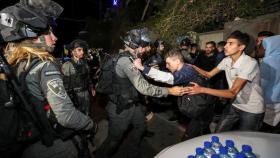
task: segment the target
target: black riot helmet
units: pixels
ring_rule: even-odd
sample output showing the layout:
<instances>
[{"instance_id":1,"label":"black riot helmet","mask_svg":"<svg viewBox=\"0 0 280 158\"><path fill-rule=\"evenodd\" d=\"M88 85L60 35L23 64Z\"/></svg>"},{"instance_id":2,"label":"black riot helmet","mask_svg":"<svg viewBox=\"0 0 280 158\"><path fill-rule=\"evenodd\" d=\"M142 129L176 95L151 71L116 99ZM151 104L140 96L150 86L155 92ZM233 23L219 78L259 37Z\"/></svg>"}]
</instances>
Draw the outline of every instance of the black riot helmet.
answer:
<instances>
[{"instance_id":1,"label":"black riot helmet","mask_svg":"<svg viewBox=\"0 0 280 158\"><path fill-rule=\"evenodd\" d=\"M150 45L152 42L153 41L151 35L152 37L152 32L150 31L146 28L141 28L143 29L134 29L126 33L125 37L123 38L122 39L126 45L133 49L135 49L139 47L144 47Z\"/></svg>"},{"instance_id":2,"label":"black riot helmet","mask_svg":"<svg viewBox=\"0 0 280 158\"><path fill-rule=\"evenodd\" d=\"M180 46L185 46L189 47L191 44L191 43L190 39L186 37L187 38L182 39L180 43Z\"/></svg>"},{"instance_id":3,"label":"black riot helmet","mask_svg":"<svg viewBox=\"0 0 280 158\"><path fill-rule=\"evenodd\" d=\"M165 45L165 42L162 40L158 39L154 42L154 45L157 49L161 44L164 45Z\"/></svg>"},{"instance_id":4,"label":"black riot helmet","mask_svg":"<svg viewBox=\"0 0 280 158\"><path fill-rule=\"evenodd\" d=\"M20 2L14 5L5 8L0 11L0 40L3 42L7 42L21 40L26 38L30 38L37 37L44 33L44 32L49 30L50 25L53 24L55 18L56 18L62 13L63 9L59 4L50 0L20 0Z\"/></svg>"},{"instance_id":5,"label":"black riot helmet","mask_svg":"<svg viewBox=\"0 0 280 158\"><path fill-rule=\"evenodd\" d=\"M68 50L72 51L76 48L80 47L83 48L85 53L86 53L89 48L89 46L87 42L83 40L77 39L73 41L67 46Z\"/></svg>"}]
</instances>

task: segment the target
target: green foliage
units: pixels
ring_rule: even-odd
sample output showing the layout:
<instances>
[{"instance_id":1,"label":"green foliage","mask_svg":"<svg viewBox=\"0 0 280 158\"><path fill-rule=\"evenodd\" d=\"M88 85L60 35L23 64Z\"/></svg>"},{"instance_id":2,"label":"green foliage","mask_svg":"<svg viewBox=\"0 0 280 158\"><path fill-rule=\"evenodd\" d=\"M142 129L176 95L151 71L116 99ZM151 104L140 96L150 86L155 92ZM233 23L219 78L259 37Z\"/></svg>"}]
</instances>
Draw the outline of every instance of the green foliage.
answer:
<instances>
[{"instance_id":1,"label":"green foliage","mask_svg":"<svg viewBox=\"0 0 280 158\"><path fill-rule=\"evenodd\" d=\"M249 19L266 13L267 12L263 6L267 1L262 2L261 0L191 0L169 0L165 1L161 0L155 0L153 3L154 6L158 6L160 8L156 14L137 26L135 27L147 27L151 29L169 42L174 42L176 37L183 35L188 35L190 31L200 32L204 32L216 30L223 29L225 22L231 21L235 19L236 17Z\"/></svg>"}]
</instances>

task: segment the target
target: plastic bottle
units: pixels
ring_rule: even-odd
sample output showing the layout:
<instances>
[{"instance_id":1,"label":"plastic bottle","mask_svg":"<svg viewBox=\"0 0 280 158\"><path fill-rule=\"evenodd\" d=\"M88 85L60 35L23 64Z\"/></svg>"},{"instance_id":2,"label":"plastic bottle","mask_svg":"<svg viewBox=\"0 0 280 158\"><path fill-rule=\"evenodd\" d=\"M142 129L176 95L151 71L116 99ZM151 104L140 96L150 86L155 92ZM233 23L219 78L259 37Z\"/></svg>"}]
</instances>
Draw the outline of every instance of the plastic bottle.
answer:
<instances>
[{"instance_id":1,"label":"plastic bottle","mask_svg":"<svg viewBox=\"0 0 280 158\"><path fill-rule=\"evenodd\" d=\"M214 154L210 157L213 158L219 158L221 157L217 154Z\"/></svg>"},{"instance_id":2,"label":"plastic bottle","mask_svg":"<svg viewBox=\"0 0 280 158\"><path fill-rule=\"evenodd\" d=\"M207 141L205 141L204 144L204 154L207 158L211 158L211 155L215 154L215 152L212 148L212 146L211 142Z\"/></svg>"},{"instance_id":3,"label":"plastic bottle","mask_svg":"<svg viewBox=\"0 0 280 158\"><path fill-rule=\"evenodd\" d=\"M245 154L246 158L258 158L256 156L252 151L252 149L250 145L242 145L242 153Z\"/></svg>"},{"instance_id":4,"label":"plastic bottle","mask_svg":"<svg viewBox=\"0 0 280 158\"><path fill-rule=\"evenodd\" d=\"M220 150L220 155L219 153L220 158L230 158L230 155L229 157L228 152L226 148L224 147L220 147L219 152Z\"/></svg>"},{"instance_id":5,"label":"plastic bottle","mask_svg":"<svg viewBox=\"0 0 280 158\"><path fill-rule=\"evenodd\" d=\"M236 158L246 158L246 155L242 153L237 153L236 156Z\"/></svg>"},{"instance_id":6,"label":"plastic bottle","mask_svg":"<svg viewBox=\"0 0 280 158\"><path fill-rule=\"evenodd\" d=\"M219 140L219 137L215 136L212 136L211 140L212 140L211 144L212 142L212 148L216 153L217 154L221 153L219 152L219 148L223 146L222 145Z\"/></svg>"},{"instance_id":7,"label":"plastic bottle","mask_svg":"<svg viewBox=\"0 0 280 158\"><path fill-rule=\"evenodd\" d=\"M196 148L196 154L195 158L207 158L204 154L204 152L202 148Z\"/></svg>"},{"instance_id":8,"label":"plastic bottle","mask_svg":"<svg viewBox=\"0 0 280 158\"><path fill-rule=\"evenodd\" d=\"M195 156L191 155L189 155L188 158L195 158Z\"/></svg>"},{"instance_id":9,"label":"plastic bottle","mask_svg":"<svg viewBox=\"0 0 280 158\"><path fill-rule=\"evenodd\" d=\"M228 155L232 158L236 158L236 154L238 153L238 150L235 148L234 143L232 140L226 140L226 149L227 147Z\"/></svg>"}]
</instances>

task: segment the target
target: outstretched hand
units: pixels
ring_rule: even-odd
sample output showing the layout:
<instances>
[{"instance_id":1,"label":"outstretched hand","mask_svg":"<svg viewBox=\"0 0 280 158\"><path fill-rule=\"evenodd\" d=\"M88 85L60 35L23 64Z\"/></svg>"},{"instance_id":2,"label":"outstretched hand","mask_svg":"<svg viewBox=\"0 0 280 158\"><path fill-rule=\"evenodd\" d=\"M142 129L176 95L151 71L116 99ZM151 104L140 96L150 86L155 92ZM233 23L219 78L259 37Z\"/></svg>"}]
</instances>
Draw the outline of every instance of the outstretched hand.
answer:
<instances>
[{"instance_id":1,"label":"outstretched hand","mask_svg":"<svg viewBox=\"0 0 280 158\"><path fill-rule=\"evenodd\" d=\"M175 86L167 89L169 90L168 91L170 95L179 96L181 96L187 93L187 89L183 87Z\"/></svg>"},{"instance_id":2,"label":"outstretched hand","mask_svg":"<svg viewBox=\"0 0 280 158\"><path fill-rule=\"evenodd\" d=\"M187 94L192 95L198 94L202 93L202 88L204 88L198 85L198 84L194 82L190 82L191 86L192 85L194 86L185 87L185 90Z\"/></svg>"}]
</instances>

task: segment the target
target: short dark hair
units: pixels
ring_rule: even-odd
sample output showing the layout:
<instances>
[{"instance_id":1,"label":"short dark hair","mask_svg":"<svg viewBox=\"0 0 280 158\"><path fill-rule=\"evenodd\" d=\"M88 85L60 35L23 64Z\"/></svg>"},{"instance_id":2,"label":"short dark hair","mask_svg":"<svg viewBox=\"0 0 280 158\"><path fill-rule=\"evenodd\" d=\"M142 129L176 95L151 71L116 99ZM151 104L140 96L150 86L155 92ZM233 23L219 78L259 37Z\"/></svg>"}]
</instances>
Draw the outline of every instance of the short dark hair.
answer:
<instances>
[{"instance_id":1,"label":"short dark hair","mask_svg":"<svg viewBox=\"0 0 280 158\"><path fill-rule=\"evenodd\" d=\"M180 50L178 49L173 49L169 51L165 54L165 60L169 57L176 57L182 62L184 62L184 58Z\"/></svg>"},{"instance_id":2,"label":"short dark hair","mask_svg":"<svg viewBox=\"0 0 280 158\"><path fill-rule=\"evenodd\" d=\"M154 45L157 49L161 44L164 45L165 45L165 41L158 39L154 42Z\"/></svg>"},{"instance_id":3,"label":"short dark hair","mask_svg":"<svg viewBox=\"0 0 280 158\"><path fill-rule=\"evenodd\" d=\"M198 44L194 43L192 43L191 46L191 48L195 48L193 47L198 48Z\"/></svg>"},{"instance_id":4,"label":"short dark hair","mask_svg":"<svg viewBox=\"0 0 280 158\"><path fill-rule=\"evenodd\" d=\"M258 37L267 37L274 36L274 33L269 31L262 31L258 33Z\"/></svg>"},{"instance_id":5,"label":"short dark hair","mask_svg":"<svg viewBox=\"0 0 280 158\"><path fill-rule=\"evenodd\" d=\"M228 36L227 40L228 39L230 38L237 39L239 43L245 45L245 49L247 47L250 41L250 38L248 34L246 33L244 33L238 30L237 30L233 32Z\"/></svg>"},{"instance_id":6,"label":"short dark hair","mask_svg":"<svg viewBox=\"0 0 280 158\"><path fill-rule=\"evenodd\" d=\"M226 41L221 41L217 43L217 46L220 47L224 47L226 45Z\"/></svg>"},{"instance_id":7,"label":"short dark hair","mask_svg":"<svg viewBox=\"0 0 280 158\"><path fill-rule=\"evenodd\" d=\"M215 47L216 47L216 42L214 41L210 41L206 42L206 45L210 44Z\"/></svg>"},{"instance_id":8,"label":"short dark hair","mask_svg":"<svg viewBox=\"0 0 280 158\"><path fill-rule=\"evenodd\" d=\"M186 38L182 40L181 39L180 46L185 46L189 47L191 44L191 40L188 38Z\"/></svg>"}]
</instances>

